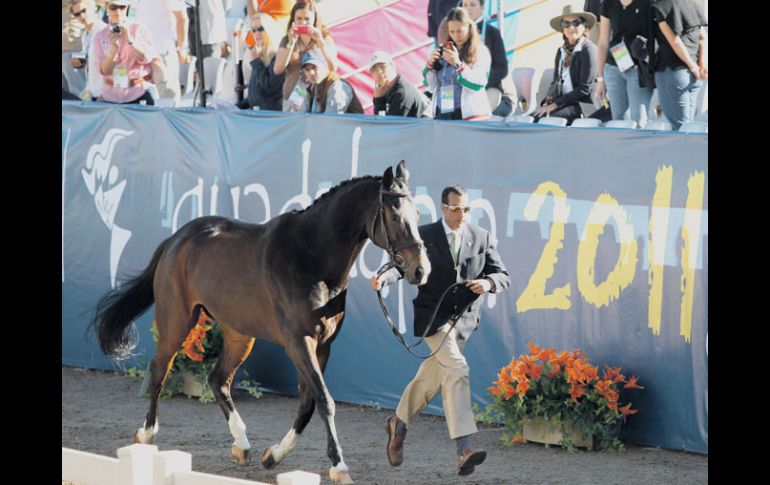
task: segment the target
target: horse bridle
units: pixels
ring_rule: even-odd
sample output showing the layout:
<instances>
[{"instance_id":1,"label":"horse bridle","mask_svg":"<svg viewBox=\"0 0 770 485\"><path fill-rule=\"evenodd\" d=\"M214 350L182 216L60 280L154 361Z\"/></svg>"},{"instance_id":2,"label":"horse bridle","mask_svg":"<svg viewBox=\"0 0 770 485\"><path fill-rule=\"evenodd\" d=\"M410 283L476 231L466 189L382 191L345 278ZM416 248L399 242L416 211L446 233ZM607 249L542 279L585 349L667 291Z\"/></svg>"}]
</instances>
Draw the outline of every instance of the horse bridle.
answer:
<instances>
[{"instance_id":1,"label":"horse bridle","mask_svg":"<svg viewBox=\"0 0 770 485\"><path fill-rule=\"evenodd\" d=\"M407 267L416 256L407 261L398 252L412 246L418 246L418 251L425 248L423 241L419 240L397 246L393 246L384 218L384 212L383 195L388 195L396 197L405 197L409 194L380 189L379 196L379 205L372 224L372 238L374 242L375 230L378 220L385 235L385 248L391 259L377 271L377 277L394 267L401 269ZM462 313L469 307L471 303L467 304L461 311L454 314L448 319L451 323L450 328L435 351L426 356L417 355L411 349L420 344L424 339L427 333L432 326L438 311L446 295L455 287L465 283L454 283L447 288L440 298L435 308L423 334L416 343L409 346L396 327L383 300L380 290L376 290L378 300L386 320L393 334L411 355L423 359L430 358L438 352L445 342L451 331L456 325Z\"/></svg>"},{"instance_id":2,"label":"horse bridle","mask_svg":"<svg viewBox=\"0 0 770 485\"><path fill-rule=\"evenodd\" d=\"M379 194L379 207L375 214L372 224L372 240L375 240L376 229L378 222L385 236L384 241L385 246L384 248L389 255L390 259L387 264L383 266L378 273L378 276L388 270L394 267L401 269L408 267L416 256L407 261L400 252L412 246L417 246L417 255L419 255L419 251L425 248L423 241L419 239L399 245L394 245L390 236L385 219L383 199L383 195L387 195L395 197L405 197L409 194L387 190L380 189Z\"/></svg>"}]
</instances>

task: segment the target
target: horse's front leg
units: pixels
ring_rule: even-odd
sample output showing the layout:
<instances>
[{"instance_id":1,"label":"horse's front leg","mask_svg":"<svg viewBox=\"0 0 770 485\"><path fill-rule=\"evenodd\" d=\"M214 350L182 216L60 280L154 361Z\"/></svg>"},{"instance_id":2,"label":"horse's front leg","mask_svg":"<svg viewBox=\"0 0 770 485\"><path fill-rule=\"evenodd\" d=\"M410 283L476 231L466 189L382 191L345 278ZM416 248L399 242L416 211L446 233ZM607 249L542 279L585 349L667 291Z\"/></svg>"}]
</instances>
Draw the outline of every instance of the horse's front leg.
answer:
<instances>
[{"instance_id":1,"label":"horse's front leg","mask_svg":"<svg viewBox=\"0 0 770 485\"><path fill-rule=\"evenodd\" d=\"M255 339L237 333L220 323L223 335L223 349L217 364L207 380L228 422L229 428L234 440L231 446L231 457L240 465L249 465L251 461L251 447L246 434L246 426L235 408L231 395L231 389L232 381L237 370L249 355L253 346Z\"/></svg>"},{"instance_id":2,"label":"horse's front leg","mask_svg":"<svg viewBox=\"0 0 770 485\"><path fill-rule=\"evenodd\" d=\"M326 386L321 368L316 354L318 345L316 339L306 335L293 349L290 356L294 362L300 374L305 380L312 395L317 409L327 429L327 453L332 463L329 474L333 482L341 484L353 484L342 455L342 450L337 437L334 418L335 412L335 403Z\"/></svg>"},{"instance_id":3,"label":"horse's front leg","mask_svg":"<svg viewBox=\"0 0 770 485\"><path fill-rule=\"evenodd\" d=\"M308 386L305 382L305 378L300 373L299 393L300 403L297 415L294 423L292 427L282 440L280 444L275 444L265 449L261 460L264 467L268 469L272 468L281 462L295 446L305 428L311 419L315 408L315 403L313 395ZM330 344L326 344L318 347L316 354L319 366L322 373L324 371L327 363L330 349Z\"/></svg>"}]
</instances>

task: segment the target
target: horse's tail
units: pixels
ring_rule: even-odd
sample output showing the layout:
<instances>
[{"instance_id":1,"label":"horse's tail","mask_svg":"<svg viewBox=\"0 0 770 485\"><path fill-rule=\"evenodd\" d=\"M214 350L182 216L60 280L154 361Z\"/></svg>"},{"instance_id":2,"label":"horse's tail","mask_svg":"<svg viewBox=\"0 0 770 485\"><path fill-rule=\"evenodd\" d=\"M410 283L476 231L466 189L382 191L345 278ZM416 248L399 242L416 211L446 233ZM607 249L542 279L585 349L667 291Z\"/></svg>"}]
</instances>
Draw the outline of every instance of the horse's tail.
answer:
<instances>
[{"instance_id":1,"label":"horse's tail","mask_svg":"<svg viewBox=\"0 0 770 485\"><path fill-rule=\"evenodd\" d=\"M130 280L120 287L105 294L96 305L95 314L89 327L96 330L100 347L105 355L120 358L126 358L136 345L138 340L135 329L129 332L129 328L135 319L146 311L154 302L153 284L154 276L159 260L169 242L167 238L156 250L149 265L141 274Z\"/></svg>"}]
</instances>

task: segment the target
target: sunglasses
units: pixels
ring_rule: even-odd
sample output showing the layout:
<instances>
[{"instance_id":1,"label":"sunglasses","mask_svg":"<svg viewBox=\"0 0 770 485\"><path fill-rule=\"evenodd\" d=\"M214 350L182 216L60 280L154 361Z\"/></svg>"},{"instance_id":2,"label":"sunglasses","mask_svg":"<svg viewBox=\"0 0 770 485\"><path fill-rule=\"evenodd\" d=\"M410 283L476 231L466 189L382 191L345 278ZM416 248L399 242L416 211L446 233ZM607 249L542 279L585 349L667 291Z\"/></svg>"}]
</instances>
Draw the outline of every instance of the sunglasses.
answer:
<instances>
[{"instance_id":1,"label":"sunglasses","mask_svg":"<svg viewBox=\"0 0 770 485\"><path fill-rule=\"evenodd\" d=\"M252 28L251 31L256 33L257 32L264 32L265 30L263 26L260 26L256 28Z\"/></svg>"},{"instance_id":2,"label":"sunglasses","mask_svg":"<svg viewBox=\"0 0 770 485\"><path fill-rule=\"evenodd\" d=\"M109 10L113 11L118 10L124 10L128 7L125 5L117 5L111 4L113 5L109 5Z\"/></svg>"},{"instance_id":3,"label":"sunglasses","mask_svg":"<svg viewBox=\"0 0 770 485\"><path fill-rule=\"evenodd\" d=\"M78 17L86 13L87 8L84 8L78 12L74 12L71 14L75 17Z\"/></svg>"},{"instance_id":4,"label":"sunglasses","mask_svg":"<svg viewBox=\"0 0 770 485\"><path fill-rule=\"evenodd\" d=\"M471 207L467 206L452 206L445 204L441 204L448 209L450 211L454 213L458 213L462 212L467 214L471 211Z\"/></svg>"},{"instance_id":5,"label":"sunglasses","mask_svg":"<svg viewBox=\"0 0 770 485\"><path fill-rule=\"evenodd\" d=\"M577 27L585 23L584 19L580 18L579 18L572 21L562 20L561 23L562 28L565 29L571 27Z\"/></svg>"}]
</instances>

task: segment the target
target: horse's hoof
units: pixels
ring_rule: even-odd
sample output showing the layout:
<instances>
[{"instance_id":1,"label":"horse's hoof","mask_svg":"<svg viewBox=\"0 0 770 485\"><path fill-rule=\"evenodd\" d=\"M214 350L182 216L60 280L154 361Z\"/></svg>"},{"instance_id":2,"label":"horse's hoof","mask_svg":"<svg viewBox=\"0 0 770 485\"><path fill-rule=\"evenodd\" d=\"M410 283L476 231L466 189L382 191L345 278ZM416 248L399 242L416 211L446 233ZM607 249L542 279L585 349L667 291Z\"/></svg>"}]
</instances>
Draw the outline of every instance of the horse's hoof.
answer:
<instances>
[{"instance_id":1,"label":"horse's hoof","mask_svg":"<svg viewBox=\"0 0 770 485\"><path fill-rule=\"evenodd\" d=\"M149 435L149 436L145 433L144 428L140 428L135 432L134 437L134 442L138 444L154 444L154 435Z\"/></svg>"},{"instance_id":2,"label":"horse's hoof","mask_svg":"<svg viewBox=\"0 0 770 485\"><path fill-rule=\"evenodd\" d=\"M246 466L250 465L252 457L250 449L242 449L235 445L232 445L231 450L231 456L238 464L242 466Z\"/></svg>"},{"instance_id":3,"label":"horse's hoof","mask_svg":"<svg viewBox=\"0 0 770 485\"><path fill-rule=\"evenodd\" d=\"M265 449L262 455L261 460L263 467L267 469L270 469L276 466L278 463L273 457L272 450L272 446Z\"/></svg>"},{"instance_id":4,"label":"horse's hoof","mask_svg":"<svg viewBox=\"0 0 770 485\"><path fill-rule=\"evenodd\" d=\"M349 472L345 470L336 470L332 467L329 472L330 477L334 484L348 485L354 483L350 476Z\"/></svg>"}]
</instances>

